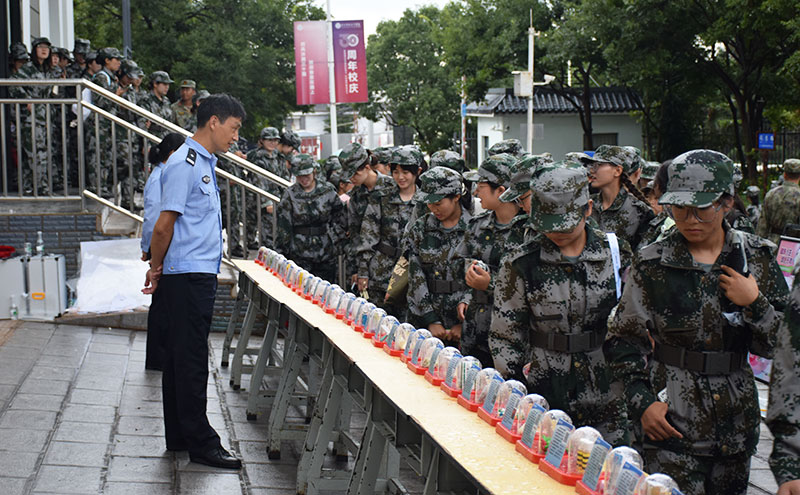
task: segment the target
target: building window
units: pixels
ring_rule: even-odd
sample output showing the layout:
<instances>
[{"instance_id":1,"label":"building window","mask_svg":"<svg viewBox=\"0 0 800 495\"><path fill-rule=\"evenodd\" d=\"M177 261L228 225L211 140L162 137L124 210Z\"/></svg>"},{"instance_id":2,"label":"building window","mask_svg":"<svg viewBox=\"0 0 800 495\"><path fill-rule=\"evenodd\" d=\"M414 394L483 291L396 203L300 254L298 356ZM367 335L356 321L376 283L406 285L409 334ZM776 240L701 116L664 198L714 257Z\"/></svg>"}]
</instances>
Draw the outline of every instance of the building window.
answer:
<instances>
[{"instance_id":1,"label":"building window","mask_svg":"<svg viewBox=\"0 0 800 495\"><path fill-rule=\"evenodd\" d=\"M488 150L490 146L489 143L489 137L487 136L482 136L483 150L483 155L482 160L486 159L488 155Z\"/></svg>"}]
</instances>

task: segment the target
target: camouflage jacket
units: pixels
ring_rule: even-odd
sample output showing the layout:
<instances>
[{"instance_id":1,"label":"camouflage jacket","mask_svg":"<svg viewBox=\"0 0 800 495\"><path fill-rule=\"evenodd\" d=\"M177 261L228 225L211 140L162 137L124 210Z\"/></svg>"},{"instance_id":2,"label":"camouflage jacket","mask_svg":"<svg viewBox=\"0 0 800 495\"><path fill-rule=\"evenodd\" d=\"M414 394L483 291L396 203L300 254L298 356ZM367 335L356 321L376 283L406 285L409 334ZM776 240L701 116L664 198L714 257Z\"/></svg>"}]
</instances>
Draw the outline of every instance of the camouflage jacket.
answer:
<instances>
[{"instance_id":1,"label":"camouflage jacket","mask_svg":"<svg viewBox=\"0 0 800 495\"><path fill-rule=\"evenodd\" d=\"M785 312L785 318L778 331L776 350L772 365L769 401L767 412L767 423L774 437L773 451L770 457L770 465L779 486L788 481L800 479L800 284L795 283L791 292L791 298Z\"/></svg>"},{"instance_id":2,"label":"camouflage jacket","mask_svg":"<svg viewBox=\"0 0 800 495\"><path fill-rule=\"evenodd\" d=\"M356 248L358 260L358 276L368 278L370 286L383 290L387 288L394 265L402 254L401 247L403 235L407 222L415 207L415 202L413 198L407 202L402 200L397 186L393 185L383 189L380 193L371 195L362 221L358 244Z\"/></svg>"},{"instance_id":3,"label":"camouflage jacket","mask_svg":"<svg viewBox=\"0 0 800 495\"><path fill-rule=\"evenodd\" d=\"M728 213L725 218L733 229L749 233L756 234L754 226L747 215L736 208L732 208Z\"/></svg>"},{"instance_id":4,"label":"camouflage jacket","mask_svg":"<svg viewBox=\"0 0 800 495\"><path fill-rule=\"evenodd\" d=\"M290 259L300 262L300 260L312 260L316 262L335 261L337 254L337 248L344 236L344 206L333 187L327 182L318 181L312 191L306 193L299 184L295 184L285 190L277 207L278 212L276 245L278 250Z\"/></svg>"},{"instance_id":5,"label":"camouflage jacket","mask_svg":"<svg viewBox=\"0 0 800 495\"><path fill-rule=\"evenodd\" d=\"M465 271L474 260L483 261L489 268L491 276L489 288L485 291L468 288L462 301L468 305L472 303L474 295L479 292L484 292L488 298L487 304L491 307L496 279L502 256L525 242L526 223L528 216L522 212L514 217L508 224L498 224L494 212L487 210L472 217L469 221L465 235L456 250L457 256L463 259Z\"/></svg>"},{"instance_id":6,"label":"camouflage jacket","mask_svg":"<svg viewBox=\"0 0 800 495\"><path fill-rule=\"evenodd\" d=\"M172 110L176 124L181 127L185 129L190 130L191 123L192 111L191 106L189 107L184 106L180 100L178 100L170 105Z\"/></svg>"},{"instance_id":7,"label":"camouflage jacket","mask_svg":"<svg viewBox=\"0 0 800 495\"><path fill-rule=\"evenodd\" d=\"M383 189L393 186L394 182L391 177L378 173L377 181L373 189L369 190L363 185L355 187L349 193L350 198L347 208L347 218L348 246L345 257L346 277L358 272L358 264L357 249L361 242L360 240L361 226L370 198L374 195L381 193Z\"/></svg>"},{"instance_id":8,"label":"camouflage jacket","mask_svg":"<svg viewBox=\"0 0 800 495\"><path fill-rule=\"evenodd\" d=\"M637 199L623 187L609 208L604 211L602 207L602 196L598 194L592 196L593 204L591 216L596 222L602 232L614 232L618 238L626 240L635 251L648 231L650 220L655 216L651 208Z\"/></svg>"},{"instance_id":9,"label":"camouflage jacket","mask_svg":"<svg viewBox=\"0 0 800 495\"><path fill-rule=\"evenodd\" d=\"M259 166L265 170L285 178L286 173L282 175L280 168L283 163L280 158L280 154L276 151L270 152L263 148L259 147L247 153L247 160ZM280 197L284 189L283 187L266 178L260 176L256 177L255 174L248 174L247 181L275 195Z\"/></svg>"},{"instance_id":10,"label":"camouflage jacket","mask_svg":"<svg viewBox=\"0 0 800 495\"><path fill-rule=\"evenodd\" d=\"M719 285L722 264L735 265L740 254L732 245L735 232L725 223L726 239L720 256L708 272L695 262L680 231L673 229L662 239L642 248L638 253L612 321L604 348L618 379L624 384L630 419L638 424L645 409L666 392L670 422L684 436L653 444L674 451L713 456L743 453L750 455L755 451L760 423L759 408L752 370L746 365L728 374L704 374L659 362L653 358L653 342L697 352L751 352L769 358L773 354L776 331L789 294L786 284L774 257L775 245L754 235L742 233L749 269L758 282L760 292L755 302L745 308L736 306L727 299Z\"/></svg>"},{"instance_id":11,"label":"camouflage jacket","mask_svg":"<svg viewBox=\"0 0 800 495\"><path fill-rule=\"evenodd\" d=\"M86 66L81 66L77 61L73 61L67 66L66 73L68 79L79 79L85 77L86 71Z\"/></svg>"},{"instance_id":12,"label":"camouflage jacket","mask_svg":"<svg viewBox=\"0 0 800 495\"><path fill-rule=\"evenodd\" d=\"M145 97L139 100L139 106L170 122L175 123L175 118L169 100L166 96L159 100L152 90L145 95ZM162 137L171 131L151 121L149 132L157 136Z\"/></svg>"},{"instance_id":13,"label":"camouflage jacket","mask_svg":"<svg viewBox=\"0 0 800 495\"><path fill-rule=\"evenodd\" d=\"M665 210L661 210L663 211L649 221L648 226L648 230L642 239L639 247L642 247L653 242L666 235L675 224L674 220L671 219Z\"/></svg>"},{"instance_id":14,"label":"camouflage jacket","mask_svg":"<svg viewBox=\"0 0 800 495\"><path fill-rule=\"evenodd\" d=\"M408 232L409 283L408 288L409 317L411 323L421 328L425 328L438 320L446 329L458 324L457 305L463 298L467 288L464 279L463 263L456 262L457 257L455 252L465 233L471 216L467 210L462 208L462 214L457 225L450 229L444 229L438 219L430 212L417 220ZM449 284L450 288L442 288L443 284Z\"/></svg>"},{"instance_id":15,"label":"camouflage jacket","mask_svg":"<svg viewBox=\"0 0 800 495\"><path fill-rule=\"evenodd\" d=\"M757 229L757 234L770 240L776 244L780 241L780 235L787 224L795 224L800 223L800 188L797 184L786 181L783 185L770 190L766 195L762 207Z\"/></svg>"},{"instance_id":16,"label":"camouflage jacket","mask_svg":"<svg viewBox=\"0 0 800 495\"><path fill-rule=\"evenodd\" d=\"M116 76L110 73L107 69L103 68L93 76L92 81L93 82L110 92L116 94L119 84ZM95 104L104 110L114 115L117 115L117 110L119 107L110 100L103 97L96 98ZM107 120L101 117L101 122Z\"/></svg>"},{"instance_id":17,"label":"camouflage jacket","mask_svg":"<svg viewBox=\"0 0 800 495\"><path fill-rule=\"evenodd\" d=\"M531 331L565 334L592 331L604 334L609 313L616 302L616 284L608 241L604 233L587 226L586 247L575 262L563 257L558 247L541 233L504 257L495 283L493 317L489 337L495 368L509 378L524 380L522 369L526 363L532 363L528 380L545 390L564 395L556 403L569 397L573 400L581 400L576 394L579 389L599 389L609 386L604 372L594 376L598 369L607 369L602 351L599 347L593 351L570 354L533 347L530 343ZM631 253L626 241L619 242L622 268L630 263ZM582 376L581 384L576 380Z\"/></svg>"},{"instance_id":18,"label":"camouflage jacket","mask_svg":"<svg viewBox=\"0 0 800 495\"><path fill-rule=\"evenodd\" d=\"M53 69L47 70L45 68L35 65L32 61L28 61L15 73L10 77L14 79L51 79L56 77L55 73ZM52 90L52 86L11 86L9 89L9 96L16 98L38 98L42 99L51 97ZM37 127L46 125L47 109L46 105L42 104L37 104L34 108L35 116L38 124ZM21 119L24 126L29 129L32 125L32 115L27 109L27 105L21 105ZM11 105L12 119L16 109ZM29 138L23 137L24 141Z\"/></svg>"}]
</instances>

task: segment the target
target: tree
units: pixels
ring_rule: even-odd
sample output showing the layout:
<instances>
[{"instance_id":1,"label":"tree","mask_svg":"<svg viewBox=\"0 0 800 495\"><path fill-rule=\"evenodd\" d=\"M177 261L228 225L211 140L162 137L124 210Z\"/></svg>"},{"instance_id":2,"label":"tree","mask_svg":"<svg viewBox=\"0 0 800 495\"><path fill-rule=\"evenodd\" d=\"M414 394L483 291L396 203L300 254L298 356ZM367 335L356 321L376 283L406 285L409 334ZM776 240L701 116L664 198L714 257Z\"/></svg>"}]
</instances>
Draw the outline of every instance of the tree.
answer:
<instances>
[{"instance_id":1,"label":"tree","mask_svg":"<svg viewBox=\"0 0 800 495\"><path fill-rule=\"evenodd\" d=\"M439 41L440 11L435 7L428 6L415 10L406 10L401 20L380 22L376 34L370 36L367 46L367 70L371 94L369 103L355 106L361 114L374 121L383 116L392 126L408 126L415 131L417 140L425 151L430 152L451 147L451 137L460 124L459 113L459 80L451 76L442 58L443 48Z\"/></svg>"},{"instance_id":2,"label":"tree","mask_svg":"<svg viewBox=\"0 0 800 495\"><path fill-rule=\"evenodd\" d=\"M281 127L285 115L298 108L295 102L294 76L293 21L323 19L325 14L309 0L205 0L201 2L192 0L139 0L131 4L133 57L147 73L157 70L167 70L174 80L195 79L199 87L214 92L227 92L241 99L248 113L245 132L250 135L257 135L258 130L267 125ZM76 35L90 39L94 47L122 46L121 15L118 0L75 0Z\"/></svg>"}]
</instances>

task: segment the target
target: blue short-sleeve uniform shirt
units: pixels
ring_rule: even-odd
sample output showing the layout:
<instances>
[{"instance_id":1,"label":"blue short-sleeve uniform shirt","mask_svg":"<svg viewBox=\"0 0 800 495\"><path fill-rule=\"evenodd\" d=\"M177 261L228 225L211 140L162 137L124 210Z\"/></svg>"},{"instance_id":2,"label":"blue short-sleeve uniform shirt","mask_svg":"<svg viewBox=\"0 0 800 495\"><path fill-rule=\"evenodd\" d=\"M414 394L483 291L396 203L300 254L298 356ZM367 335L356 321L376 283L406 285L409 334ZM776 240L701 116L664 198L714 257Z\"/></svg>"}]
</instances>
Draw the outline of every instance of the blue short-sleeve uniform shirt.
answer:
<instances>
[{"instance_id":1,"label":"blue short-sleeve uniform shirt","mask_svg":"<svg viewBox=\"0 0 800 495\"><path fill-rule=\"evenodd\" d=\"M160 213L161 199L161 175L164 165L163 163L153 168L148 178L143 191L143 201L144 205L141 247L142 252L147 253L150 249L150 242L152 238L153 228Z\"/></svg>"},{"instance_id":2,"label":"blue short-sleeve uniform shirt","mask_svg":"<svg viewBox=\"0 0 800 495\"><path fill-rule=\"evenodd\" d=\"M163 275L187 273L205 273L218 274L222 253L221 213L219 193L215 173L217 158L190 137L185 142L166 162L161 178L161 211L173 211L179 214L174 226L173 237L163 262Z\"/></svg>"}]
</instances>

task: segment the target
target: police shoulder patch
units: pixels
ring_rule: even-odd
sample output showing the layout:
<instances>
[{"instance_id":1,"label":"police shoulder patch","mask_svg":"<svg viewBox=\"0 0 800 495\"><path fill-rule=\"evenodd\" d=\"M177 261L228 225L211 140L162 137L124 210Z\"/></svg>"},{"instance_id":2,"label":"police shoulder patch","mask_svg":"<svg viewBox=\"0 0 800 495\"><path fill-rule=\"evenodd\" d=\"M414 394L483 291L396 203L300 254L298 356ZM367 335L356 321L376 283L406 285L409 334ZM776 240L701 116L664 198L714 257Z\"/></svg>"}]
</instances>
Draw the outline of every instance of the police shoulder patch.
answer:
<instances>
[{"instance_id":1,"label":"police shoulder patch","mask_svg":"<svg viewBox=\"0 0 800 495\"><path fill-rule=\"evenodd\" d=\"M190 148L188 151L186 158L186 162L193 166L195 165L197 154L195 150Z\"/></svg>"}]
</instances>

